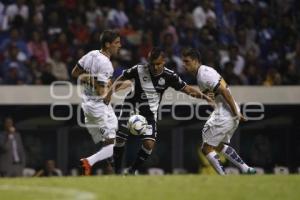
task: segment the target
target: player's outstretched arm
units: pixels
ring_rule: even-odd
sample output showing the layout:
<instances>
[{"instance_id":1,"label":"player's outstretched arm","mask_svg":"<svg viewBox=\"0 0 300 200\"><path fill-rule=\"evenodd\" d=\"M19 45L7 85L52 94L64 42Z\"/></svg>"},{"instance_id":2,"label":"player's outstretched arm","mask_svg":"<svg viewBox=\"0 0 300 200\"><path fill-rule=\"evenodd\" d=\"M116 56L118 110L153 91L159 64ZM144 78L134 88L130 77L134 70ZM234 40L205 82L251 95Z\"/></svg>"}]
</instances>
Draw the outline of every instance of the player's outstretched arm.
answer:
<instances>
[{"instance_id":1,"label":"player's outstretched arm","mask_svg":"<svg viewBox=\"0 0 300 200\"><path fill-rule=\"evenodd\" d=\"M241 121L247 121L243 115L237 110L233 96L232 96L227 87L227 85L224 79L222 78L220 82L220 84L217 90L224 98L225 100L228 104L229 105L232 112L234 116L239 117L237 118Z\"/></svg>"},{"instance_id":2,"label":"player's outstretched arm","mask_svg":"<svg viewBox=\"0 0 300 200\"><path fill-rule=\"evenodd\" d=\"M181 91L193 97L201 99L205 99L208 103L214 107L214 101L208 96L204 94L199 90L189 85L186 85Z\"/></svg>"},{"instance_id":3,"label":"player's outstretched arm","mask_svg":"<svg viewBox=\"0 0 300 200\"><path fill-rule=\"evenodd\" d=\"M114 82L109 89L107 94L104 98L104 103L108 105L110 103L111 97L112 96L114 92L116 92L120 90L126 89L127 87L131 86L131 82L127 82L130 80L128 80L122 75L120 75Z\"/></svg>"}]
</instances>

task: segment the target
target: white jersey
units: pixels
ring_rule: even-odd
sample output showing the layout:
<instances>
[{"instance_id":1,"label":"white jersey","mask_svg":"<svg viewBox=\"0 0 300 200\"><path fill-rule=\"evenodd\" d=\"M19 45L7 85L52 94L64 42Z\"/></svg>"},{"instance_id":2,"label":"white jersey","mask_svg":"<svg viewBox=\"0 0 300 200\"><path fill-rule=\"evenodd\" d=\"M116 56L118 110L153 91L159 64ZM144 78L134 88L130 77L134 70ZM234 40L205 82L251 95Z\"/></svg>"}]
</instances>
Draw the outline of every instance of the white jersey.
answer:
<instances>
[{"instance_id":1,"label":"white jersey","mask_svg":"<svg viewBox=\"0 0 300 200\"><path fill-rule=\"evenodd\" d=\"M93 86L84 83L83 99L82 108L84 112L85 118L85 124L95 143L111 138L115 138L117 127L118 129L118 122L113 109L111 105L107 105L103 103L102 98L97 93ZM95 51L91 51L82 57L78 62L78 66L83 69L91 75L100 84L105 86L110 80L113 74L114 70L111 62L108 57L104 55L98 50L93 50Z\"/></svg>"},{"instance_id":2,"label":"white jersey","mask_svg":"<svg viewBox=\"0 0 300 200\"><path fill-rule=\"evenodd\" d=\"M198 70L197 77L197 82L199 87L202 92L206 91L215 92L215 90L219 87L221 79L222 79L221 75L214 69L210 67L205 65L201 65ZM228 104L222 95L216 95L215 97L215 101L217 105L216 109L215 110L215 114L217 114L223 116L229 115L233 116L232 112ZM236 102L235 103L238 110L239 110L239 108Z\"/></svg>"},{"instance_id":3,"label":"white jersey","mask_svg":"<svg viewBox=\"0 0 300 200\"><path fill-rule=\"evenodd\" d=\"M78 62L78 66L82 68L97 80L97 82L103 85L107 84L111 78L113 74L114 70L111 62L109 58L101 53L99 50L93 50L88 53L81 58ZM84 102L91 101L99 101L100 98L98 96L95 89L89 85L85 84L84 83L83 99Z\"/></svg>"}]
</instances>

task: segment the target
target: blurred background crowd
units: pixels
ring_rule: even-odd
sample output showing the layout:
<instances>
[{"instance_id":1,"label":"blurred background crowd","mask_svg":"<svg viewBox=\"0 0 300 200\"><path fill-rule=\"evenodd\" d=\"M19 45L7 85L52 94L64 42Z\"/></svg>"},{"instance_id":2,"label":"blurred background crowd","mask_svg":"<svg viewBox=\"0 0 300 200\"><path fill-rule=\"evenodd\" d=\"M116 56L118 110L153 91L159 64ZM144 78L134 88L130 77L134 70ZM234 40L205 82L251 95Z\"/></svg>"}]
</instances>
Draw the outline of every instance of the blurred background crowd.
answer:
<instances>
[{"instance_id":1,"label":"blurred background crowd","mask_svg":"<svg viewBox=\"0 0 300 200\"><path fill-rule=\"evenodd\" d=\"M300 2L295 0L131 0L1 0L0 5L0 84L6 85L27 84L37 85L48 84L56 80L71 80L69 73L80 57L90 50L99 49L99 36L104 29L116 29L121 33L123 47L119 55L112 60L116 68L115 75L119 75L122 70L140 62L145 62L148 51L154 46L160 46L165 49L168 61L166 66L177 72L189 83L193 84L195 81L188 76L183 68L180 56L180 50L185 47L194 47L200 50L204 64L215 67L231 85L295 85L300 83L300 39L299 35L300 15Z\"/></svg>"}]
</instances>

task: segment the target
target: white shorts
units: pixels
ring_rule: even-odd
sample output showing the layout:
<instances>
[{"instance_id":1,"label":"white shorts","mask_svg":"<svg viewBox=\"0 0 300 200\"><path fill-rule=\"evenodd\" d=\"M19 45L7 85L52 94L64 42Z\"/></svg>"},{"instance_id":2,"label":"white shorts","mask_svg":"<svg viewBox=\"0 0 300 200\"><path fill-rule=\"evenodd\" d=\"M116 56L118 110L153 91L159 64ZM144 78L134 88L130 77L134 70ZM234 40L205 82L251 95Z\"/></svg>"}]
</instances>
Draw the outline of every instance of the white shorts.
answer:
<instances>
[{"instance_id":1,"label":"white shorts","mask_svg":"<svg viewBox=\"0 0 300 200\"><path fill-rule=\"evenodd\" d=\"M88 131L92 137L93 141L97 143L101 141L105 141L107 139L111 139L116 137L116 132L118 128L118 121L114 111L111 105L105 105L107 104L96 102L98 103L90 102L84 102L86 103L82 103L82 109L84 110L85 120L85 124Z\"/></svg>"},{"instance_id":2,"label":"white shorts","mask_svg":"<svg viewBox=\"0 0 300 200\"><path fill-rule=\"evenodd\" d=\"M213 112L211 116L205 124L203 129L202 131L202 135L203 143L206 143L212 146L216 147L222 142L226 143L230 143L230 141L234 133L238 126L239 122L236 118L235 120L231 115L219 115L214 112Z\"/></svg>"}]
</instances>

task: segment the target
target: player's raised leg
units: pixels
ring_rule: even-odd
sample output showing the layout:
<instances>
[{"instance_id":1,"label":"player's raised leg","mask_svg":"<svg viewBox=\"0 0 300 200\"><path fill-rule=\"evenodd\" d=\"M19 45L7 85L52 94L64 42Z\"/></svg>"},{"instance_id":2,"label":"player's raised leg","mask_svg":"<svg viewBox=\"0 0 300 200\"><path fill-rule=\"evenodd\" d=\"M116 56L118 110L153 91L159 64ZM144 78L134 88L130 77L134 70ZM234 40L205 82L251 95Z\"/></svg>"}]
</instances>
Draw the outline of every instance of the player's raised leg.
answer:
<instances>
[{"instance_id":1,"label":"player's raised leg","mask_svg":"<svg viewBox=\"0 0 300 200\"><path fill-rule=\"evenodd\" d=\"M86 158L83 158L79 161L81 161L81 165L84 171L84 175L91 175L91 170L93 165L98 162L108 158L112 156L113 154L114 139L107 139L103 144L103 146L99 151L92 155Z\"/></svg>"},{"instance_id":2,"label":"player's raised leg","mask_svg":"<svg viewBox=\"0 0 300 200\"><path fill-rule=\"evenodd\" d=\"M88 130L93 140L96 145L101 144L100 150L94 154L86 158L81 159L82 166L85 175L90 175L92 166L96 163L111 157L113 154L114 147L116 135L116 131L118 126L118 121L115 115L111 106L106 106L101 106L103 115L107 117L101 117L102 115L96 117L89 114L85 113L85 123Z\"/></svg>"}]
</instances>

